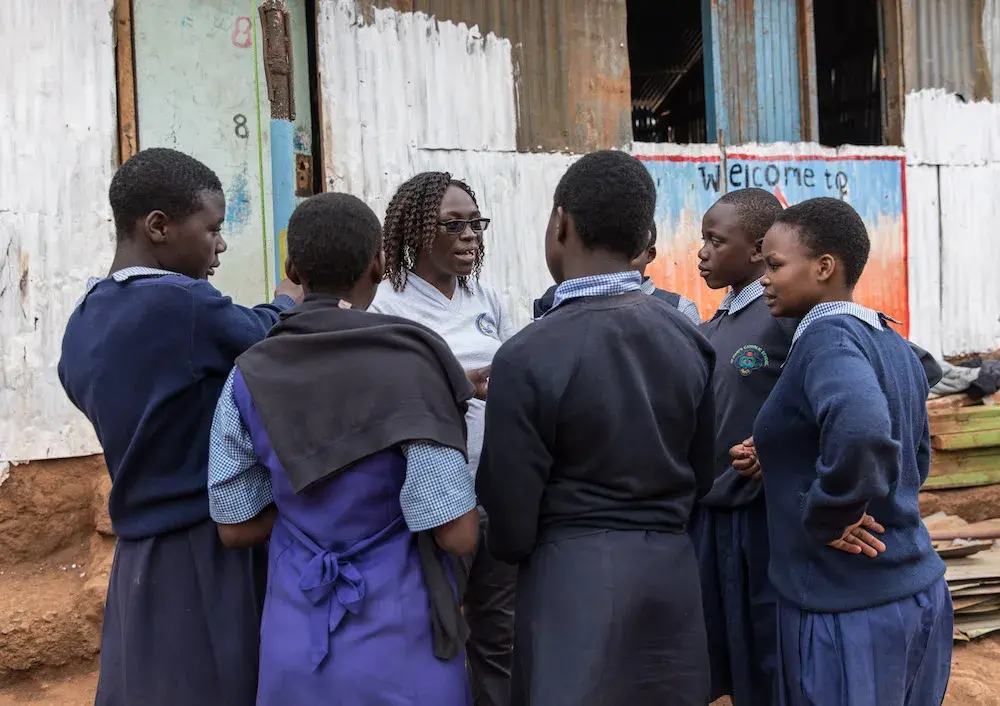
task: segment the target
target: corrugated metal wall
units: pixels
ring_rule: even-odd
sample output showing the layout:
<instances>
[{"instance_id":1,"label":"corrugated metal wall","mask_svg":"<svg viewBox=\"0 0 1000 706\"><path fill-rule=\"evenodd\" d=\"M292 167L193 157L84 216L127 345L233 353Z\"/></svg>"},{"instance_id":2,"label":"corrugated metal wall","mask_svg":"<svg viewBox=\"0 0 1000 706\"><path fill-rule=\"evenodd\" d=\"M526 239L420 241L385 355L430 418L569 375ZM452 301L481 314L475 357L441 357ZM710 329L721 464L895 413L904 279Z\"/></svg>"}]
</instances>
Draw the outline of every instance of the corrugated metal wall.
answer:
<instances>
[{"instance_id":1,"label":"corrugated metal wall","mask_svg":"<svg viewBox=\"0 0 1000 706\"><path fill-rule=\"evenodd\" d=\"M801 140L800 85L800 74L796 0L756 0L754 11L755 17L755 46L757 86L757 142L796 141Z\"/></svg>"},{"instance_id":2,"label":"corrugated metal wall","mask_svg":"<svg viewBox=\"0 0 1000 706\"><path fill-rule=\"evenodd\" d=\"M116 152L116 122L112 0L6 0L0 27L0 64L7 67L0 77L0 285L0 461L84 455L100 452L91 427L67 399L55 374L65 324L89 277L106 272L114 251L114 234L107 194Z\"/></svg>"},{"instance_id":3,"label":"corrugated metal wall","mask_svg":"<svg viewBox=\"0 0 1000 706\"><path fill-rule=\"evenodd\" d=\"M565 151L582 152L624 145L631 141L630 79L626 38L626 0L359 0L358 7L388 7L403 11L420 11L444 20L478 26L483 34L491 32L510 40L515 65L518 114L517 148L521 151ZM454 91L476 90L443 77Z\"/></svg>"},{"instance_id":4,"label":"corrugated metal wall","mask_svg":"<svg viewBox=\"0 0 1000 706\"><path fill-rule=\"evenodd\" d=\"M909 264L911 281L917 285L911 288L914 340L934 352L952 355L992 351L1000 347L1000 280L997 276L997 265L1000 261L1000 238L995 237L1000 214L1000 104L983 102L972 104L962 103L939 89L908 94L906 104L905 140L908 166Z\"/></svg>"},{"instance_id":5,"label":"corrugated metal wall","mask_svg":"<svg viewBox=\"0 0 1000 706\"><path fill-rule=\"evenodd\" d=\"M706 43L706 82L714 88L708 107L710 142L721 129L726 143L798 141L802 134L802 112L800 104L801 71L799 58L798 3L794 0L703 0L703 34L712 40Z\"/></svg>"},{"instance_id":6,"label":"corrugated metal wall","mask_svg":"<svg viewBox=\"0 0 1000 706\"><path fill-rule=\"evenodd\" d=\"M993 93L988 60L984 44L984 0L913 0L904 6L909 14L910 38L914 59L909 62L906 84L908 91L939 88L962 95L968 100L991 97ZM994 24L995 11L987 15L987 25Z\"/></svg>"}]
</instances>

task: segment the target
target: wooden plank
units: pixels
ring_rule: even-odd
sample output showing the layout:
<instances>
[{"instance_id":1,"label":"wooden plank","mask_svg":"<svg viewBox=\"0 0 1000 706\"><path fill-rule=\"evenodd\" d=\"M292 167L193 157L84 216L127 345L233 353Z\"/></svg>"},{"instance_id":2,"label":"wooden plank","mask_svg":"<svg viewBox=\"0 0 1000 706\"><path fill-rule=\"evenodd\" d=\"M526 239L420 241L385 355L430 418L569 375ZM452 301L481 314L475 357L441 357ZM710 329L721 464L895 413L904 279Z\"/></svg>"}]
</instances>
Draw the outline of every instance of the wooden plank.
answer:
<instances>
[{"instance_id":1,"label":"wooden plank","mask_svg":"<svg viewBox=\"0 0 1000 706\"><path fill-rule=\"evenodd\" d=\"M988 448L956 451L932 451L931 458L930 475L937 476L976 472L986 472L1000 470L1000 449Z\"/></svg>"},{"instance_id":2,"label":"wooden plank","mask_svg":"<svg viewBox=\"0 0 1000 706\"><path fill-rule=\"evenodd\" d=\"M1000 405L970 407L942 412L936 411L929 413L929 422L932 435L936 435L1000 429Z\"/></svg>"},{"instance_id":3,"label":"wooden plank","mask_svg":"<svg viewBox=\"0 0 1000 706\"><path fill-rule=\"evenodd\" d=\"M1000 471L982 471L977 472L930 476L922 486L921 490L938 490L977 487L987 485L1000 484Z\"/></svg>"},{"instance_id":4,"label":"wooden plank","mask_svg":"<svg viewBox=\"0 0 1000 706\"><path fill-rule=\"evenodd\" d=\"M115 0L115 21L117 99L119 134L119 165L138 151L138 126L136 114L136 88L134 50L133 11L132 0Z\"/></svg>"},{"instance_id":5,"label":"wooden plank","mask_svg":"<svg viewBox=\"0 0 1000 706\"><path fill-rule=\"evenodd\" d=\"M981 399L973 398L964 393L929 399L927 402L928 411L943 409L955 409L983 405L993 405L1000 401L1000 393Z\"/></svg>"},{"instance_id":6,"label":"wooden plank","mask_svg":"<svg viewBox=\"0 0 1000 706\"><path fill-rule=\"evenodd\" d=\"M901 0L880 0L880 39L883 98L882 105L882 126L884 143L890 145L902 145L904 88L903 71L904 62L902 28L903 20L900 5Z\"/></svg>"},{"instance_id":7,"label":"wooden plank","mask_svg":"<svg viewBox=\"0 0 1000 706\"><path fill-rule=\"evenodd\" d=\"M976 432L965 432L950 434L932 435L931 440L932 448L940 450L974 449L1000 446L1000 429Z\"/></svg>"}]
</instances>

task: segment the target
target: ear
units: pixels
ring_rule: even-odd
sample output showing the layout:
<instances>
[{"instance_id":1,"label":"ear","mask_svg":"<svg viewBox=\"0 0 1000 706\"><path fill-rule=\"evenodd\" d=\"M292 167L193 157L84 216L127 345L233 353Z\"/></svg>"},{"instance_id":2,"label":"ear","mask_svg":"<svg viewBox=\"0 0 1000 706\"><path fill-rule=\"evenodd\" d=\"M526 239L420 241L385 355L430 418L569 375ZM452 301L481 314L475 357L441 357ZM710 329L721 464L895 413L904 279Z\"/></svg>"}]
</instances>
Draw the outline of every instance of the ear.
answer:
<instances>
[{"instance_id":1,"label":"ear","mask_svg":"<svg viewBox=\"0 0 1000 706\"><path fill-rule=\"evenodd\" d=\"M156 244L162 244L168 240L167 229L169 220L165 213L159 210L154 210L147 215L143 222L143 225L150 240Z\"/></svg>"},{"instance_id":2,"label":"ear","mask_svg":"<svg viewBox=\"0 0 1000 706\"><path fill-rule=\"evenodd\" d=\"M750 257L750 262L755 264L763 261L762 248L763 238L761 238L756 240L753 246Z\"/></svg>"},{"instance_id":3,"label":"ear","mask_svg":"<svg viewBox=\"0 0 1000 706\"><path fill-rule=\"evenodd\" d=\"M815 269L817 280L821 282L827 282L832 279L837 269L837 263L835 258L829 254L822 254L816 261Z\"/></svg>"},{"instance_id":4,"label":"ear","mask_svg":"<svg viewBox=\"0 0 1000 706\"><path fill-rule=\"evenodd\" d=\"M567 215L563 207L557 206L554 211L552 217L553 221L554 235L557 242L564 244L567 236Z\"/></svg>"},{"instance_id":5,"label":"ear","mask_svg":"<svg viewBox=\"0 0 1000 706\"><path fill-rule=\"evenodd\" d=\"M301 286L302 284L301 278L296 268L290 259L286 259L285 266L285 272L286 276L293 284Z\"/></svg>"},{"instance_id":6,"label":"ear","mask_svg":"<svg viewBox=\"0 0 1000 706\"><path fill-rule=\"evenodd\" d=\"M653 245L648 248L648 258L650 262L654 261L657 256L657 252L656 247L657 246Z\"/></svg>"}]
</instances>

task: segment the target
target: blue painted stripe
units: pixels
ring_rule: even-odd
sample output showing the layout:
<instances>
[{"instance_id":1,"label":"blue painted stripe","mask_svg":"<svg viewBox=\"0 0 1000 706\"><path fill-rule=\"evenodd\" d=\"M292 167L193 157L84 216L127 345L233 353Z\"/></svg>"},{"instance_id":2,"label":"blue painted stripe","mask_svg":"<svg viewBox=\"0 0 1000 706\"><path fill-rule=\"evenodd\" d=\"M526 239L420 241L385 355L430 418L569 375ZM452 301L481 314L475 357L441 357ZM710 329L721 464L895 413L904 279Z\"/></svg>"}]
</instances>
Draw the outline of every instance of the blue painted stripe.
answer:
<instances>
[{"instance_id":1,"label":"blue painted stripe","mask_svg":"<svg viewBox=\"0 0 1000 706\"><path fill-rule=\"evenodd\" d=\"M800 83L798 65L797 13L795 0L756 0L754 24L758 129L757 140L762 143L781 141L797 142L801 139Z\"/></svg>"},{"instance_id":2,"label":"blue painted stripe","mask_svg":"<svg viewBox=\"0 0 1000 706\"><path fill-rule=\"evenodd\" d=\"M713 143L717 141L718 130L722 130L727 144L729 140L728 115L723 90L720 27L719 3L712 0L702 0L702 13L703 57L705 81L707 143Z\"/></svg>"},{"instance_id":3,"label":"blue painted stripe","mask_svg":"<svg viewBox=\"0 0 1000 706\"><path fill-rule=\"evenodd\" d=\"M295 192L294 137L294 124L288 120L272 119L270 127L270 137L272 180L272 198L274 229L274 244L275 280L279 280L283 264L280 260L280 233L287 228L290 217L296 205Z\"/></svg>"}]
</instances>

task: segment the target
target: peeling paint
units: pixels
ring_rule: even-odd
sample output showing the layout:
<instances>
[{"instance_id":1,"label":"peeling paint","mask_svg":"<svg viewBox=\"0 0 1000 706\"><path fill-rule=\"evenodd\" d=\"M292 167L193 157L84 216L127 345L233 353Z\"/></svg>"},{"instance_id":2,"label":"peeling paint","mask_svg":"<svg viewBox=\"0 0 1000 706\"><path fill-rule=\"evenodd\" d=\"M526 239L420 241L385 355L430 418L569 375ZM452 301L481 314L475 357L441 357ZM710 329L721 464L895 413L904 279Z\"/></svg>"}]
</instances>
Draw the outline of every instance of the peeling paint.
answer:
<instances>
[{"instance_id":1,"label":"peeling paint","mask_svg":"<svg viewBox=\"0 0 1000 706\"><path fill-rule=\"evenodd\" d=\"M229 234L242 232L247 224L252 214L252 206L247 175L247 166L243 165L242 169L235 174L226 192L226 211L225 230Z\"/></svg>"},{"instance_id":2,"label":"peeling paint","mask_svg":"<svg viewBox=\"0 0 1000 706\"><path fill-rule=\"evenodd\" d=\"M113 253L114 237L107 197L116 146L115 77L112 14L114 0L11 0L0 25L0 64L19 68L0 73L0 113L4 126L0 138L0 306L0 461L94 454L101 451L91 426L66 398L55 373L63 330L89 276L106 272ZM8 470L0 465L0 479Z\"/></svg>"}]
</instances>

